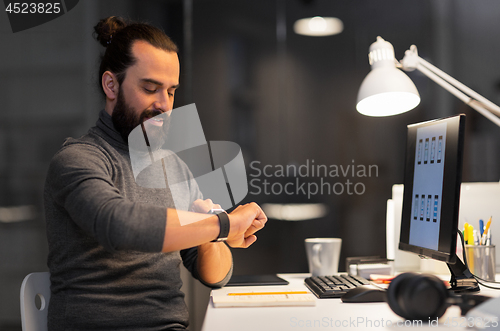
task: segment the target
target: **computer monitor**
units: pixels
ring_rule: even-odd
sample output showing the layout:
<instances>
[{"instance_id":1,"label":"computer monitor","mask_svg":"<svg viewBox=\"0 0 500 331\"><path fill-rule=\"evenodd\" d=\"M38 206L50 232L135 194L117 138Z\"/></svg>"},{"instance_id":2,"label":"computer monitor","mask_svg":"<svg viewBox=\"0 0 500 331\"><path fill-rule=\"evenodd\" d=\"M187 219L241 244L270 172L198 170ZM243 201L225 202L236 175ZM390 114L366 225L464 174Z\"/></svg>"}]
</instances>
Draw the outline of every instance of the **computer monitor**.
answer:
<instances>
[{"instance_id":1,"label":"computer monitor","mask_svg":"<svg viewBox=\"0 0 500 331\"><path fill-rule=\"evenodd\" d=\"M446 262L451 272L451 289L456 292L465 291L477 291L479 288L476 281L468 269L456 255L459 204L463 157L465 114L451 117L414 124L408 126L404 177L404 184L403 203L399 249L412 252L422 256Z\"/></svg>"}]
</instances>

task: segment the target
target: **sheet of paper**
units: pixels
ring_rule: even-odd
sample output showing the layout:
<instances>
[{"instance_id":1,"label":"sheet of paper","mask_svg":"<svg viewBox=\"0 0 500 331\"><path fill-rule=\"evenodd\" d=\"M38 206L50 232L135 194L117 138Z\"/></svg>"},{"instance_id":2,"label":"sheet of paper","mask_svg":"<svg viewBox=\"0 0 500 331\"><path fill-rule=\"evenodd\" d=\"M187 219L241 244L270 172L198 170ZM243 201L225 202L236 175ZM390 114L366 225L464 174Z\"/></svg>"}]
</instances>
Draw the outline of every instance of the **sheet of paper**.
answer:
<instances>
[{"instance_id":1,"label":"sheet of paper","mask_svg":"<svg viewBox=\"0 0 500 331\"><path fill-rule=\"evenodd\" d=\"M250 291L246 288L226 288L215 291L212 292L212 300L214 307L254 307L277 306L316 306L316 297L311 293L303 289L292 290L286 289L274 289L269 287L264 289L257 289Z\"/></svg>"}]
</instances>

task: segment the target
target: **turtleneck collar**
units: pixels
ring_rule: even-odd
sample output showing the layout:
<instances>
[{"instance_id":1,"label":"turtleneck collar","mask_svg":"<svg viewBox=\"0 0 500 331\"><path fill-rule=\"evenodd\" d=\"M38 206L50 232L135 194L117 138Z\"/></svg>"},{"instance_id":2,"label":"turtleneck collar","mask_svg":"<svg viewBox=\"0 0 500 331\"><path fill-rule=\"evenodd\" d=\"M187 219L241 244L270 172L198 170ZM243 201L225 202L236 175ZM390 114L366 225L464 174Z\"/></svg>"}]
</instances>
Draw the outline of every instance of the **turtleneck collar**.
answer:
<instances>
[{"instance_id":1,"label":"turtleneck collar","mask_svg":"<svg viewBox=\"0 0 500 331\"><path fill-rule=\"evenodd\" d=\"M128 145L123 139L118 131L116 130L112 121L112 117L105 110L101 110L99 114L99 118L95 126L104 133L105 137L104 137L109 143L118 148L128 151Z\"/></svg>"}]
</instances>

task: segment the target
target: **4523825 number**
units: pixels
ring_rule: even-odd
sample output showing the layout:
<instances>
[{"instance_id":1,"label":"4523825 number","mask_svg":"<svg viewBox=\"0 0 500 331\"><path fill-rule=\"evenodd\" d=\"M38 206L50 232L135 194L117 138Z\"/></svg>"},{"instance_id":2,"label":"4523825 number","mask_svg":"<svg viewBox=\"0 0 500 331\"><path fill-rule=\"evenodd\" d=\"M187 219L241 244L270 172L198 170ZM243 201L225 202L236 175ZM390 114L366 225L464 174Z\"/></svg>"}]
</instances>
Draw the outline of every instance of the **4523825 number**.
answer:
<instances>
[{"instance_id":1,"label":"4523825 number","mask_svg":"<svg viewBox=\"0 0 500 331\"><path fill-rule=\"evenodd\" d=\"M47 2L48 3L30 2L24 2L20 3L9 3L6 8L6 12L10 14L59 14L61 11L61 3L56 3L58 2L53 3Z\"/></svg>"}]
</instances>

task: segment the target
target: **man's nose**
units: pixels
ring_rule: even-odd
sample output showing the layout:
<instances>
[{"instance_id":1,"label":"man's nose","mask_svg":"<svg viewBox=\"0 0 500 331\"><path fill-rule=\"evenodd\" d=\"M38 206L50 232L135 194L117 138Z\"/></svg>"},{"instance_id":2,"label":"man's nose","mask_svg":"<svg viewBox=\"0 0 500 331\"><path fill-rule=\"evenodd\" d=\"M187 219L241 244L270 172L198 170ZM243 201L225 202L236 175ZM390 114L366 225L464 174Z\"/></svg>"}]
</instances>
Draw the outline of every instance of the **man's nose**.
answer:
<instances>
[{"instance_id":1,"label":"man's nose","mask_svg":"<svg viewBox=\"0 0 500 331\"><path fill-rule=\"evenodd\" d=\"M168 96L168 92L163 95L161 95L158 100L156 100L153 106L154 106L154 108L164 113L172 110L173 106L173 104Z\"/></svg>"}]
</instances>

